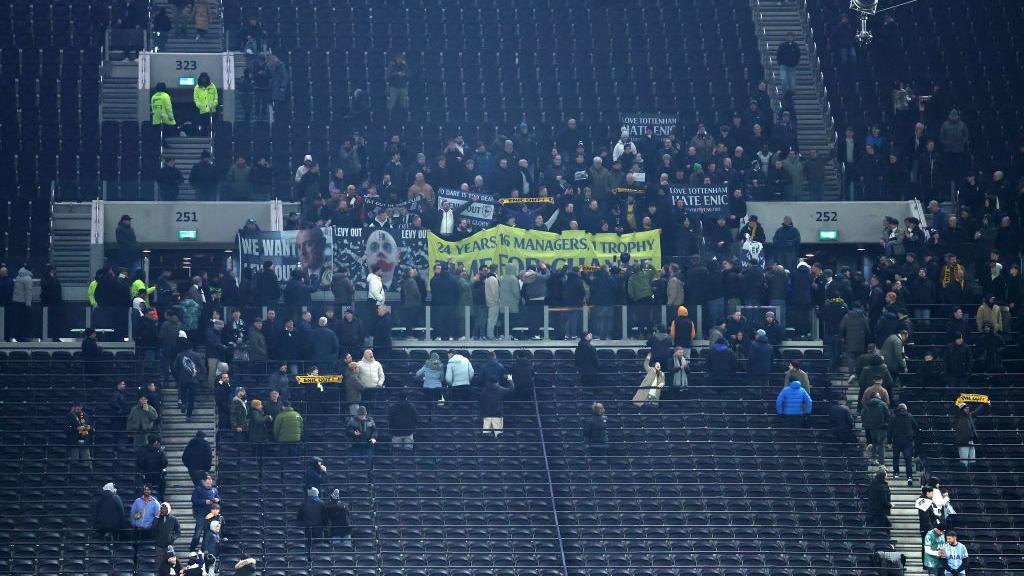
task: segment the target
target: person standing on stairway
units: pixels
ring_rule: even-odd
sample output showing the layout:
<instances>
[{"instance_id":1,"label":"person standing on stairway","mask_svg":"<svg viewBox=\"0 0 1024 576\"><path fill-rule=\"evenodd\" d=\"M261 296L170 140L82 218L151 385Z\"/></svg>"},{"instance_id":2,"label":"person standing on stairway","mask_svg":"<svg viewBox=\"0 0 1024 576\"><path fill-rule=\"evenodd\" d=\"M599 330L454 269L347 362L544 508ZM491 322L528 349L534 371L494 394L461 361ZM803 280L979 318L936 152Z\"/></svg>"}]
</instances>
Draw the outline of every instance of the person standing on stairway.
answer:
<instances>
[{"instance_id":1,"label":"person standing on stairway","mask_svg":"<svg viewBox=\"0 0 1024 576\"><path fill-rule=\"evenodd\" d=\"M211 19L211 8L209 0L193 0L193 6L192 11L193 21L196 31L195 40L200 40L204 38L208 30Z\"/></svg>"},{"instance_id":2,"label":"person standing on stairway","mask_svg":"<svg viewBox=\"0 0 1024 576\"><path fill-rule=\"evenodd\" d=\"M784 95L795 93L796 81L796 68L800 61L801 53L799 45L796 43L794 33L787 33L785 42L781 43L777 50L776 55L780 68L780 88Z\"/></svg>"},{"instance_id":3,"label":"person standing on stairway","mask_svg":"<svg viewBox=\"0 0 1024 576\"><path fill-rule=\"evenodd\" d=\"M867 508L868 516L868 526L873 527L888 528L892 526L888 516L892 508L891 499L891 492L887 482L887 471L883 468L876 472L868 489L868 504Z\"/></svg>"}]
</instances>

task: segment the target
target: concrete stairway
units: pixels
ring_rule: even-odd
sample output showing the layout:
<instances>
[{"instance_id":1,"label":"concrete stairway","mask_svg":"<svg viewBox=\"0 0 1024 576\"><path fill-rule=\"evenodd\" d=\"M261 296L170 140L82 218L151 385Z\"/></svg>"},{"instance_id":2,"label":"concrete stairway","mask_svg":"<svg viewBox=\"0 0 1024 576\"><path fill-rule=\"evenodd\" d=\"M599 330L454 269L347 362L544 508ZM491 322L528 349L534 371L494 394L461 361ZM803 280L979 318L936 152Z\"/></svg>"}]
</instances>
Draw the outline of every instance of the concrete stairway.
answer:
<instances>
[{"instance_id":1,"label":"concrete stairway","mask_svg":"<svg viewBox=\"0 0 1024 576\"><path fill-rule=\"evenodd\" d=\"M195 192L189 183L189 177L193 166L199 163L203 150L211 150L211 140L207 137L167 137L168 146L163 148L163 155L175 159L177 167L181 172L185 180L180 187L179 200L186 201L195 199Z\"/></svg>"},{"instance_id":2,"label":"concrete stairway","mask_svg":"<svg viewBox=\"0 0 1024 576\"><path fill-rule=\"evenodd\" d=\"M201 39L197 39L192 19L189 18L186 35L179 35L173 30L163 51L170 53L219 53L224 51L224 37L223 20L221 16L221 6L219 0L210 0L210 21L208 30ZM165 8L170 16L174 14L169 0L153 0L152 7L153 12L161 8Z\"/></svg>"},{"instance_id":3,"label":"concrete stairway","mask_svg":"<svg viewBox=\"0 0 1024 576\"><path fill-rule=\"evenodd\" d=\"M56 266L62 283L66 285L87 285L91 281L90 260L90 241L92 206L91 203L54 203L51 230L50 262Z\"/></svg>"},{"instance_id":4,"label":"concrete stairway","mask_svg":"<svg viewBox=\"0 0 1024 576\"><path fill-rule=\"evenodd\" d=\"M917 512L914 503L920 492L920 486L906 486L905 471L901 470L901 478L890 478L889 482L892 508L889 516L891 524L890 533L891 539L896 541L896 551L906 556L905 576L928 576L921 563L921 546ZM833 380L833 388L845 389L849 407L856 412L860 400L857 387L849 386L846 378ZM855 430L861 447L866 446L866 438L859 417L855 416ZM880 468L869 464L869 475L872 476ZM891 449L887 449L886 457L891 459Z\"/></svg>"},{"instance_id":5,"label":"concrete stairway","mask_svg":"<svg viewBox=\"0 0 1024 576\"><path fill-rule=\"evenodd\" d=\"M167 499L181 525L182 535L175 544L176 549L187 550L194 530L195 523L191 511L191 497L194 486L181 460L182 452L198 430L206 432L207 439L214 447L216 453L215 441L216 437L215 410L212 395L208 390L201 389L197 396L192 421L186 421L185 416L177 409L177 389L171 384L162 389L164 412L161 416L162 422L162 431L161 436L168 460L167 477Z\"/></svg>"},{"instance_id":6,"label":"concrete stairway","mask_svg":"<svg viewBox=\"0 0 1024 576\"><path fill-rule=\"evenodd\" d=\"M779 110L781 103L779 67L775 57L778 46L785 41L787 33L793 33L801 47L802 57L797 69L796 88L793 98L797 121L799 146L804 157L813 148L820 154L830 155L835 139L835 131L815 45L804 0L781 2L777 0L750 0L765 75L769 80L774 110ZM834 162L830 162L826 171L824 198L828 200L840 200L840 186Z\"/></svg>"},{"instance_id":7,"label":"concrete stairway","mask_svg":"<svg viewBox=\"0 0 1024 576\"><path fill-rule=\"evenodd\" d=\"M138 62L108 62L103 63L102 75L100 117L102 121L139 121L138 114Z\"/></svg>"}]
</instances>

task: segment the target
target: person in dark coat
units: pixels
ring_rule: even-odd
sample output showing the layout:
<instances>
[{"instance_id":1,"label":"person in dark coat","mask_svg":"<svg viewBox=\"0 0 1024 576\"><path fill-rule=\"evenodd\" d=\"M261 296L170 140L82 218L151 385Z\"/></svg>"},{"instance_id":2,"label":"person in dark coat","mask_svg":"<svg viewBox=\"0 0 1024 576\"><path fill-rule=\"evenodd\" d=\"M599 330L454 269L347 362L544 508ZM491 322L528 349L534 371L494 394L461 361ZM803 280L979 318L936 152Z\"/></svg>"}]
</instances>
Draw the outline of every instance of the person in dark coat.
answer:
<instances>
[{"instance_id":1,"label":"person in dark coat","mask_svg":"<svg viewBox=\"0 0 1024 576\"><path fill-rule=\"evenodd\" d=\"M689 311L686 306L681 305L677 309L677 314L672 323L670 334L673 340L673 345L683 349L685 358L689 358L691 350L693 346L693 340L696 335L694 322L689 317Z\"/></svg>"},{"instance_id":2,"label":"person in dark coat","mask_svg":"<svg viewBox=\"0 0 1024 576\"><path fill-rule=\"evenodd\" d=\"M854 419L851 411L847 404L847 400L844 396L840 396L830 408L829 413L829 419L834 436L837 442L845 444L853 444L857 442L854 430Z\"/></svg>"},{"instance_id":3,"label":"person in dark coat","mask_svg":"<svg viewBox=\"0 0 1024 576\"><path fill-rule=\"evenodd\" d=\"M483 422L483 434L488 435L493 434L493 438L499 438L503 431L504 409L505 398L514 391L515 387L512 377L496 359L493 351L488 351L488 360L481 368L483 383L479 398L480 412Z\"/></svg>"},{"instance_id":4,"label":"person in dark coat","mask_svg":"<svg viewBox=\"0 0 1024 576\"><path fill-rule=\"evenodd\" d=\"M179 521L172 514L171 505L167 502L161 502L157 517L151 527L157 561L156 559L157 574L161 574L161 570L166 559L166 551L181 536L181 529Z\"/></svg>"},{"instance_id":5,"label":"person in dark coat","mask_svg":"<svg viewBox=\"0 0 1024 576\"><path fill-rule=\"evenodd\" d=\"M348 420L347 427L347 434L350 440L350 448L349 453L355 461L363 463L372 468L372 459L377 433L375 421L368 414L367 409L363 406L356 406L355 415Z\"/></svg>"},{"instance_id":6,"label":"person in dark coat","mask_svg":"<svg viewBox=\"0 0 1024 576\"><path fill-rule=\"evenodd\" d=\"M318 321L318 327L314 329L311 335L312 353L312 359L321 372L327 374L332 374L336 372L336 365L341 349L337 336L328 326L328 319L325 317L320 317Z\"/></svg>"},{"instance_id":7,"label":"person in dark coat","mask_svg":"<svg viewBox=\"0 0 1024 576\"><path fill-rule=\"evenodd\" d=\"M595 455L606 455L609 443L608 424L604 406L600 403L596 402L591 405L591 415L584 421L583 430L583 434L587 447L589 453Z\"/></svg>"},{"instance_id":8,"label":"person in dark coat","mask_svg":"<svg viewBox=\"0 0 1024 576\"><path fill-rule=\"evenodd\" d=\"M321 491L327 480L327 472L326 467L320 457L312 457L308 462L304 477L303 489L308 491L311 487Z\"/></svg>"},{"instance_id":9,"label":"person in dark coat","mask_svg":"<svg viewBox=\"0 0 1024 576\"><path fill-rule=\"evenodd\" d=\"M144 482L155 488L157 499L162 501L165 497L165 490L166 486L165 473L168 463L166 455L158 436L152 435L148 438L148 445L141 447L136 454L135 466L138 473L142 475Z\"/></svg>"},{"instance_id":10,"label":"person in dark coat","mask_svg":"<svg viewBox=\"0 0 1024 576\"><path fill-rule=\"evenodd\" d=\"M387 357L392 349L393 343L392 331L393 325L393 320L390 306L381 305L376 308L376 316L372 325L373 346L376 354L383 358Z\"/></svg>"},{"instance_id":11,"label":"person in dark coat","mask_svg":"<svg viewBox=\"0 0 1024 576\"><path fill-rule=\"evenodd\" d=\"M580 383L585 385L590 384L597 384L600 370L600 365L596 349L592 344L593 334L588 331L582 334L580 338L575 352L574 361L580 377Z\"/></svg>"},{"instance_id":12,"label":"person in dark coat","mask_svg":"<svg viewBox=\"0 0 1024 576\"><path fill-rule=\"evenodd\" d=\"M894 477L898 477L900 473L900 457L902 453L905 463L907 484L912 486L913 478L913 458L915 439L919 431L917 423L913 416L909 412L905 403L899 403L895 411L890 425L889 432L893 453L893 471Z\"/></svg>"},{"instance_id":13,"label":"person in dark coat","mask_svg":"<svg viewBox=\"0 0 1024 576\"><path fill-rule=\"evenodd\" d=\"M877 392L873 397L869 399L863 408L862 415L862 423L870 446L872 450L873 464L878 465L884 461L886 444L888 439L888 430L891 418L891 413L889 408Z\"/></svg>"},{"instance_id":14,"label":"person in dark coat","mask_svg":"<svg viewBox=\"0 0 1024 576\"><path fill-rule=\"evenodd\" d=\"M210 470L212 466L212 459L213 455L211 446L207 440L204 430L197 430L195 435L188 443L181 457L182 462L188 471L194 483L200 481Z\"/></svg>"},{"instance_id":15,"label":"person in dark coat","mask_svg":"<svg viewBox=\"0 0 1024 576\"><path fill-rule=\"evenodd\" d=\"M305 536L308 549L312 549L312 542L314 538L323 538L325 535L325 530L327 526L327 511L326 507L319 496L319 490L314 487L306 489L307 497L300 506L296 518L299 524L303 526Z\"/></svg>"},{"instance_id":16,"label":"person in dark coat","mask_svg":"<svg viewBox=\"0 0 1024 576\"><path fill-rule=\"evenodd\" d=\"M868 498L868 504L867 508L868 516L868 526L875 527L887 528L891 526L890 522L888 517L891 509L891 494L886 477L888 473L883 469L876 472L869 486L867 494Z\"/></svg>"},{"instance_id":17,"label":"person in dark coat","mask_svg":"<svg viewBox=\"0 0 1024 576\"><path fill-rule=\"evenodd\" d=\"M963 387L967 386L972 370L974 360L972 350L964 341L963 335L958 333L954 337L953 341L945 347L944 361L948 380L948 385L952 387Z\"/></svg>"},{"instance_id":18,"label":"person in dark coat","mask_svg":"<svg viewBox=\"0 0 1024 576\"><path fill-rule=\"evenodd\" d=\"M667 366L671 363L671 359L673 351L673 343L664 326L659 325L655 329L653 333L646 343L650 351L652 359L651 364L659 363L663 366Z\"/></svg>"},{"instance_id":19,"label":"person in dark coat","mask_svg":"<svg viewBox=\"0 0 1024 576\"><path fill-rule=\"evenodd\" d=\"M711 347L707 354L706 363L707 371L712 384L720 386L728 385L734 382L736 378L737 368L737 358L735 352L729 347L724 338L719 338Z\"/></svg>"},{"instance_id":20,"label":"person in dark coat","mask_svg":"<svg viewBox=\"0 0 1024 576\"><path fill-rule=\"evenodd\" d=\"M121 530L126 527L126 518L124 504L113 483L107 483L96 497L93 503L92 516L92 525L102 538L109 536L116 539Z\"/></svg>"},{"instance_id":21,"label":"person in dark coat","mask_svg":"<svg viewBox=\"0 0 1024 576\"><path fill-rule=\"evenodd\" d=\"M359 357L362 353L365 333L361 320L355 316L353 308L350 306L345 308L342 318L337 324L336 331L343 354L348 353L355 357Z\"/></svg>"},{"instance_id":22,"label":"person in dark coat","mask_svg":"<svg viewBox=\"0 0 1024 576\"><path fill-rule=\"evenodd\" d=\"M1002 353L1005 343L1002 336L994 331L991 323L986 322L983 326L981 335L978 343L981 350L981 354L982 368L985 373L1001 373L1005 371L1002 359Z\"/></svg>"},{"instance_id":23,"label":"person in dark coat","mask_svg":"<svg viewBox=\"0 0 1024 576\"><path fill-rule=\"evenodd\" d=\"M810 312L813 302L812 292L813 280L810 266L801 260L792 276L790 292L787 299L787 321L795 330L798 338L808 338L811 333Z\"/></svg>"},{"instance_id":24,"label":"person in dark coat","mask_svg":"<svg viewBox=\"0 0 1024 576\"><path fill-rule=\"evenodd\" d=\"M397 401L388 406L388 418L392 440L392 444L395 449L413 450L414 445L414 436L418 423L418 415L415 407L408 399L408 394L402 390Z\"/></svg>"},{"instance_id":25,"label":"person in dark coat","mask_svg":"<svg viewBox=\"0 0 1024 576\"><path fill-rule=\"evenodd\" d=\"M329 533L332 545L336 546L343 545L348 547L352 547L352 530L350 525L348 508L341 500L340 490L335 488L331 493L326 504L326 511L329 528Z\"/></svg>"},{"instance_id":26,"label":"person in dark coat","mask_svg":"<svg viewBox=\"0 0 1024 576\"><path fill-rule=\"evenodd\" d=\"M747 367L747 372L752 385L767 385L774 358L774 354L772 346L763 330L758 330L757 334L751 344L748 350Z\"/></svg>"},{"instance_id":27,"label":"person in dark coat","mask_svg":"<svg viewBox=\"0 0 1024 576\"><path fill-rule=\"evenodd\" d=\"M844 352L846 355L848 368L852 373L858 357L865 352L871 333L868 319L859 302L854 302L852 309L844 315L839 325L839 334Z\"/></svg>"}]
</instances>

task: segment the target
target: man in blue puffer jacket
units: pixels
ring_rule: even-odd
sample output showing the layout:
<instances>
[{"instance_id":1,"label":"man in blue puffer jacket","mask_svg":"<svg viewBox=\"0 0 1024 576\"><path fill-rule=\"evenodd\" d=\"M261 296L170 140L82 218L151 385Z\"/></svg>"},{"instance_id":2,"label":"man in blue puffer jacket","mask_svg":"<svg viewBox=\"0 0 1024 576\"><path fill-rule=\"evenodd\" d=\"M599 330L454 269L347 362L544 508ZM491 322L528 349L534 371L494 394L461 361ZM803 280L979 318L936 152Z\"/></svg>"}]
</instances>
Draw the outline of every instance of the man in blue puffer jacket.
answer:
<instances>
[{"instance_id":1,"label":"man in blue puffer jacket","mask_svg":"<svg viewBox=\"0 0 1024 576\"><path fill-rule=\"evenodd\" d=\"M776 413L784 417L787 427L806 427L807 417L812 413L812 399L799 381L794 380L778 394L776 401Z\"/></svg>"}]
</instances>

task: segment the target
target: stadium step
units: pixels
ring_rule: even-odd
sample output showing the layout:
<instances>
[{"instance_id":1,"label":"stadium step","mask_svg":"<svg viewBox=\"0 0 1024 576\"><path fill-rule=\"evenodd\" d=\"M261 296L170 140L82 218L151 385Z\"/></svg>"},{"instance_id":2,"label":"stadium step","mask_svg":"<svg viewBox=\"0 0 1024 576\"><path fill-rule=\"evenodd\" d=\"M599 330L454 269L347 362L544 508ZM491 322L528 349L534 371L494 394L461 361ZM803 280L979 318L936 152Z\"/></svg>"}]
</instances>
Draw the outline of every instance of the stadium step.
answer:
<instances>
[{"instance_id":1,"label":"stadium step","mask_svg":"<svg viewBox=\"0 0 1024 576\"><path fill-rule=\"evenodd\" d=\"M170 53L219 53L224 51L224 37L223 20L220 13L220 2L210 2L210 17L209 28L201 38L197 38L190 19L186 34L177 34L173 30L163 51ZM173 13L170 2L166 0L155 0L152 4L152 10L163 8L167 9L169 14Z\"/></svg>"},{"instance_id":2,"label":"stadium step","mask_svg":"<svg viewBox=\"0 0 1024 576\"><path fill-rule=\"evenodd\" d=\"M50 260L59 270L62 283L67 286L87 285L91 281L90 260L90 243L92 208L91 203L56 203L53 207L51 234Z\"/></svg>"},{"instance_id":3,"label":"stadium step","mask_svg":"<svg viewBox=\"0 0 1024 576\"><path fill-rule=\"evenodd\" d=\"M134 62L106 62L103 67L102 75L100 117L104 121L138 121L138 64Z\"/></svg>"},{"instance_id":4,"label":"stadium step","mask_svg":"<svg viewBox=\"0 0 1024 576\"><path fill-rule=\"evenodd\" d=\"M162 389L164 413L161 417L162 425L161 437L168 461L166 472L166 497L181 525L182 534L174 545L186 550L196 526L191 511L191 496L194 486L181 460L182 452L198 430L206 431L207 439L214 447L215 456L216 420L212 396L203 386L197 394L192 421L187 421L177 408L177 389L172 383Z\"/></svg>"},{"instance_id":5,"label":"stadium step","mask_svg":"<svg viewBox=\"0 0 1024 576\"><path fill-rule=\"evenodd\" d=\"M163 149L163 156L175 158L177 168L181 171L184 181L180 187L179 200L195 200L195 193L189 182L192 167L199 163L203 151L211 149L211 140L207 137L167 137L168 146Z\"/></svg>"},{"instance_id":6,"label":"stadium step","mask_svg":"<svg viewBox=\"0 0 1024 576\"><path fill-rule=\"evenodd\" d=\"M775 56L778 46L790 33L794 34L801 45L802 55L796 74L796 89L793 96L799 144L802 154L806 155L809 150L816 149L821 154L830 155L835 137L835 130L818 61L808 14L801 3L779 2L750 1L763 66L773 88L771 92L773 109L779 110L782 98L779 89L779 71ZM839 175L834 161L830 161L826 173L824 196L826 200L841 200Z\"/></svg>"}]
</instances>

